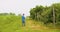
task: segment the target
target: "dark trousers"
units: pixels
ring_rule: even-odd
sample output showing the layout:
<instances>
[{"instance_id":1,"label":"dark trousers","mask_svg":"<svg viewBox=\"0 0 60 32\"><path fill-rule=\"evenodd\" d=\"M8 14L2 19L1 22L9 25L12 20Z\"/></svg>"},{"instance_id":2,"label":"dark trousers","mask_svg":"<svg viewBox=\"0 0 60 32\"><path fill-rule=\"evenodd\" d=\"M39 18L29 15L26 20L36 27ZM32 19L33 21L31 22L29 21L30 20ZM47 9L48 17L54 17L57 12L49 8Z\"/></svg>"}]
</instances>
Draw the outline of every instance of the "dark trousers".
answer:
<instances>
[{"instance_id":1,"label":"dark trousers","mask_svg":"<svg viewBox=\"0 0 60 32\"><path fill-rule=\"evenodd\" d=\"M25 21L22 21L22 26L25 26Z\"/></svg>"}]
</instances>

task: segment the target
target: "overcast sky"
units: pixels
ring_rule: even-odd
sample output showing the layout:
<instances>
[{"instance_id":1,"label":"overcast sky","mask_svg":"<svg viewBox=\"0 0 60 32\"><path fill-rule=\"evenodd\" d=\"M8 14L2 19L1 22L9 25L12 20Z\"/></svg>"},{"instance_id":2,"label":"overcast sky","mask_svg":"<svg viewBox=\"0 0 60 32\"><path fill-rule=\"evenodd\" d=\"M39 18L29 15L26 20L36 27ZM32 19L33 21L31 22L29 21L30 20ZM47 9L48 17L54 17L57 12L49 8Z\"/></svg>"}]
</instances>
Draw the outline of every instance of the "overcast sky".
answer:
<instances>
[{"instance_id":1,"label":"overcast sky","mask_svg":"<svg viewBox=\"0 0 60 32\"><path fill-rule=\"evenodd\" d=\"M30 9L36 6L37 5L49 6L54 3L59 3L60 1L60 0L0 0L0 13L8 13L13 12L11 13L20 14L18 13L23 14L24 12L26 17L27 15L28 17Z\"/></svg>"}]
</instances>

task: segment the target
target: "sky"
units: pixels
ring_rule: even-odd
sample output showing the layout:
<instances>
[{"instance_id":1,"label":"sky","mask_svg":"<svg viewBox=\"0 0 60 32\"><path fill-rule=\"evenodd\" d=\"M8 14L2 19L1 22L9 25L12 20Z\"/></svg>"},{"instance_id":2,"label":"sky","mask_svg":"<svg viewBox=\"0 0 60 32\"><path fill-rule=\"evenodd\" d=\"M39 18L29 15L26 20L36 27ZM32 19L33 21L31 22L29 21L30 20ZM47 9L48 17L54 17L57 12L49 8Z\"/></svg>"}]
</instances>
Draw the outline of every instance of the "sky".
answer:
<instances>
[{"instance_id":1,"label":"sky","mask_svg":"<svg viewBox=\"0 0 60 32\"><path fill-rule=\"evenodd\" d=\"M17 14L15 15L20 14L22 15L24 12L25 16L29 16L31 14L29 12L31 8L33 8L37 5L49 6L54 3L60 3L60 0L0 0L0 13L10 13L11 12Z\"/></svg>"}]
</instances>

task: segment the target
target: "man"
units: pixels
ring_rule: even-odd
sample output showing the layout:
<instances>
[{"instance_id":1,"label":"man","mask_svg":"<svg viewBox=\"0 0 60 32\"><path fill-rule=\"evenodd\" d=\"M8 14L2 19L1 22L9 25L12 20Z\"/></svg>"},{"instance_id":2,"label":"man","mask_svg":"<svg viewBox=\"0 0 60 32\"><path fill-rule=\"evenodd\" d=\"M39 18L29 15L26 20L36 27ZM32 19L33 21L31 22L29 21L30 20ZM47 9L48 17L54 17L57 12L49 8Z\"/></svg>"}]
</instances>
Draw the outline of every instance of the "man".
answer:
<instances>
[{"instance_id":1,"label":"man","mask_svg":"<svg viewBox=\"0 0 60 32\"><path fill-rule=\"evenodd\" d=\"M22 20L22 26L25 26L25 18L23 13Z\"/></svg>"}]
</instances>

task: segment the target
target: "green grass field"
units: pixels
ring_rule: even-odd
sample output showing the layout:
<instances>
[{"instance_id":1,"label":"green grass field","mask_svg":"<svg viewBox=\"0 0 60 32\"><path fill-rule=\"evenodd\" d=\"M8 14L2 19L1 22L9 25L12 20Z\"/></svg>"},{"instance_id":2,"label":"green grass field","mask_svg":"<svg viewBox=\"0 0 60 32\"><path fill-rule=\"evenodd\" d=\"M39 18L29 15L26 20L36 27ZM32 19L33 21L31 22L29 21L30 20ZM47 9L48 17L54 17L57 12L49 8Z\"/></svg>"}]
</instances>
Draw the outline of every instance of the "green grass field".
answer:
<instances>
[{"instance_id":1,"label":"green grass field","mask_svg":"<svg viewBox=\"0 0 60 32\"><path fill-rule=\"evenodd\" d=\"M34 20L26 19L26 26L23 27L22 24L21 20L21 16L18 16L9 15L5 16L0 16L0 32L60 32L60 30L58 29L50 29L42 24L41 22L39 25L39 22L35 22Z\"/></svg>"}]
</instances>

